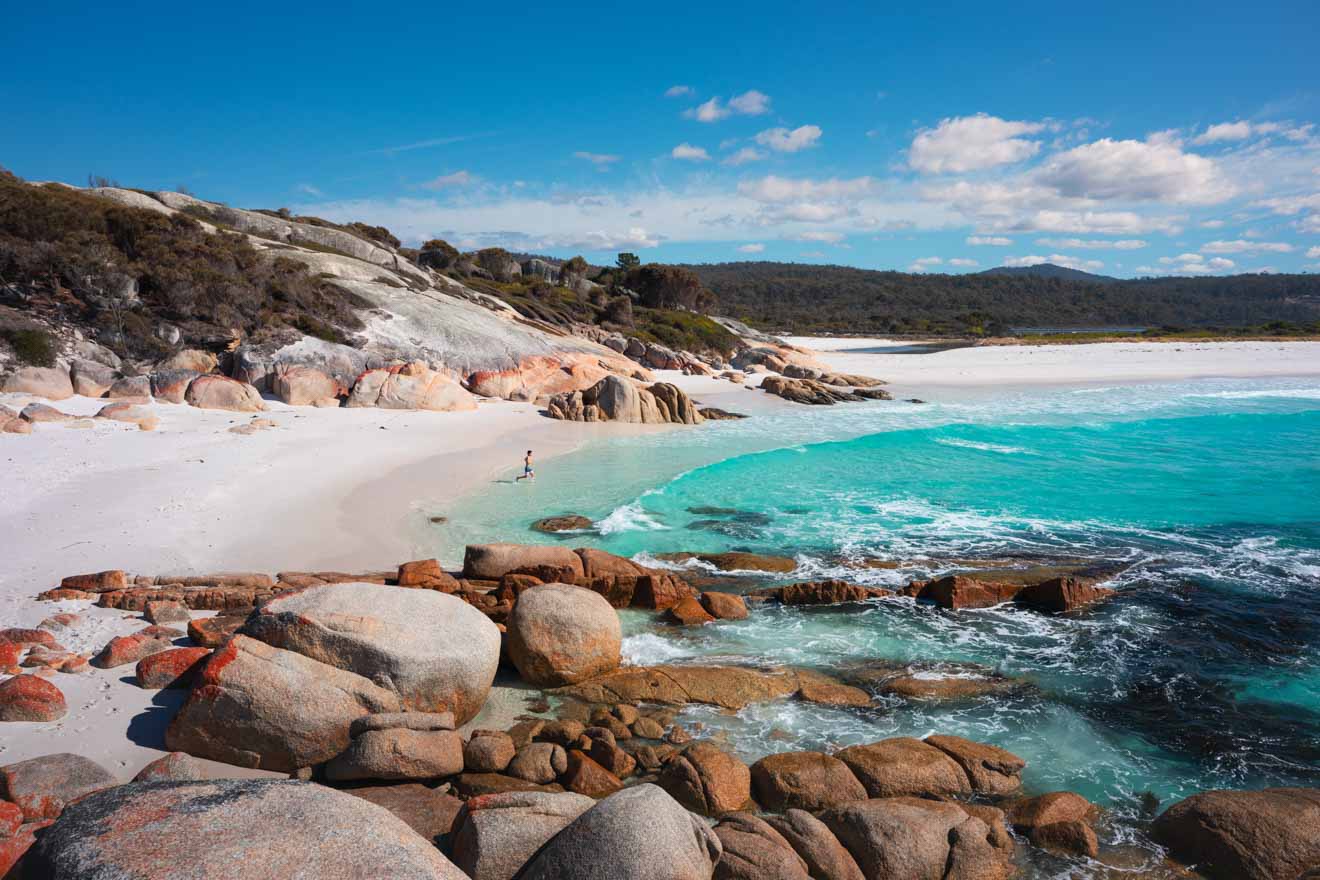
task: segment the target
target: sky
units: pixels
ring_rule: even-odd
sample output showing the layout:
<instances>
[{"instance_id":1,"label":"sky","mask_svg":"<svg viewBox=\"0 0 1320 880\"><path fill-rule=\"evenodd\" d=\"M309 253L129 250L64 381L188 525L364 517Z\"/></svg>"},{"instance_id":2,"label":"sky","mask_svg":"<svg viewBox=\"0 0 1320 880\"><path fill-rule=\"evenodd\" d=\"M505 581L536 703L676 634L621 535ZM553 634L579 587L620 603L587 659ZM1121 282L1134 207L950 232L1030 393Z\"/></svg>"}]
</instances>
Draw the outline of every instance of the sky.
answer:
<instances>
[{"instance_id":1,"label":"sky","mask_svg":"<svg viewBox=\"0 0 1320 880\"><path fill-rule=\"evenodd\" d=\"M230 3L206 8L130 1L122 4L14 4L0 33L0 165L25 178L84 184L93 173L140 189L184 189L209 200L385 225L408 244L439 236L466 250L490 246L609 263L620 250L657 262L793 261L955 274L1045 261L1119 277L1320 271L1320 4L1305 2L1106 3L930 4L559 4L532 9L396 2L385 6Z\"/></svg>"}]
</instances>

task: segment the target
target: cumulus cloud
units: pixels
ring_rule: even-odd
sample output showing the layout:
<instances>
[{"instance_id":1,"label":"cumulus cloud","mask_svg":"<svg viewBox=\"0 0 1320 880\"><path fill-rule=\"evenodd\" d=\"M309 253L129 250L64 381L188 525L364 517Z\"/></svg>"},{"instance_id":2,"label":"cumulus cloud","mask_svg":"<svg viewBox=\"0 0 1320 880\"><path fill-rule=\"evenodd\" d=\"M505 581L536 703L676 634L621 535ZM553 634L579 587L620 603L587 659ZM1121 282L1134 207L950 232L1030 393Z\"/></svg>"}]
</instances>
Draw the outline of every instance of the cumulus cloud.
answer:
<instances>
[{"instance_id":1,"label":"cumulus cloud","mask_svg":"<svg viewBox=\"0 0 1320 880\"><path fill-rule=\"evenodd\" d=\"M732 111L741 115L761 115L769 112L770 98L762 92L755 90L750 90L742 94L731 98L729 102L729 107Z\"/></svg>"},{"instance_id":2,"label":"cumulus cloud","mask_svg":"<svg viewBox=\"0 0 1320 880\"><path fill-rule=\"evenodd\" d=\"M1308 248L1305 256L1309 259L1320 259L1320 246Z\"/></svg>"},{"instance_id":3,"label":"cumulus cloud","mask_svg":"<svg viewBox=\"0 0 1320 880\"><path fill-rule=\"evenodd\" d=\"M439 190L447 188L464 187L476 182L477 178L465 169L448 174L439 176L420 185L422 189Z\"/></svg>"},{"instance_id":4,"label":"cumulus cloud","mask_svg":"<svg viewBox=\"0 0 1320 880\"><path fill-rule=\"evenodd\" d=\"M748 243L738 247L739 252L752 254L761 253L765 250L765 245L761 243Z\"/></svg>"},{"instance_id":5,"label":"cumulus cloud","mask_svg":"<svg viewBox=\"0 0 1320 880\"><path fill-rule=\"evenodd\" d=\"M1170 144L1155 144L1132 140L1116 140L1105 138L1055 155L1046 161L1036 176L1039 181L1067 197L1107 200L1150 201L1178 204L1214 204L1232 197L1237 190L1212 159L1186 152Z\"/></svg>"},{"instance_id":6,"label":"cumulus cloud","mask_svg":"<svg viewBox=\"0 0 1320 880\"><path fill-rule=\"evenodd\" d=\"M1134 235L1157 231L1173 232L1180 228L1182 217L1141 214L1134 211L1101 211L1082 206L1094 204L1093 200L1063 197L1054 189L1019 177L1009 181L957 181L947 185L923 187L919 190L925 199L948 206L974 221L982 230L1022 231L1081 234Z\"/></svg>"},{"instance_id":7,"label":"cumulus cloud","mask_svg":"<svg viewBox=\"0 0 1320 880\"><path fill-rule=\"evenodd\" d=\"M1294 195L1264 199L1253 202L1253 206L1264 207L1279 215L1295 215L1305 210L1311 210L1320 211L1320 192L1310 194Z\"/></svg>"},{"instance_id":8,"label":"cumulus cloud","mask_svg":"<svg viewBox=\"0 0 1320 880\"><path fill-rule=\"evenodd\" d=\"M1298 221L1297 228L1304 233L1311 233L1320 234L1320 213L1316 213L1307 216Z\"/></svg>"},{"instance_id":9,"label":"cumulus cloud","mask_svg":"<svg viewBox=\"0 0 1320 880\"><path fill-rule=\"evenodd\" d=\"M694 146L686 142L675 146L671 152L672 158L690 161L706 161L711 158L704 148Z\"/></svg>"},{"instance_id":10,"label":"cumulus cloud","mask_svg":"<svg viewBox=\"0 0 1320 880\"><path fill-rule=\"evenodd\" d=\"M597 153L586 151L574 151L573 157L587 161L600 168L605 168L621 159L620 155Z\"/></svg>"},{"instance_id":11,"label":"cumulus cloud","mask_svg":"<svg viewBox=\"0 0 1320 880\"><path fill-rule=\"evenodd\" d=\"M1052 254L1048 256L1033 255L1006 258L1003 262L1003 266L1014 267L1028 267L1047 263L1083 271L1094 271L1104 268L1104 262L1097 260L1089 260L1074 256L1059 254Z\"/></svg>"},{"instance_id":12,"label":"cumulus cloud","mask_svg":"<svg viewBox=\"0 0 1320 880\"><path fill-rule=\"evenodd\" d=\"M755 142L772 150L779 152L794 153L817 145L822 134L822 129L814 125L804 125L792 130L782 127L768 129L757 134L754 138Z\"/></svg>"},{"instance_id":13,"label":"cumulus cloud","mask_svg":"<svg viewBox=\"0 0 1320 880\"><path fill-rule=\"evenodd\" d=\"M1263 252L1288 253L1294 250L1293 245L1281 242L1267 242L1238 239L1236 240L1220 240L1209 242L1201 248L1201 253L1214 254L1229 254L1246 253L1251 254Z\"/></svg>"},{"instance_id":14,"label":"cumulus cloud","mask_svg":"<svg viewBox=\"0 0 1320 880\"><path fill-rule=\"evenodd\" d=\"M909 150L909 166L922 174L940 174L963 173L1022 161L1036 155L1040 148L1040 142L1020 137L1041 131L1045 126L1041 123L1011 121L981 113L974 116L945 118L935 128L918 131Z\"/></svg>"},{"instance_id":15,"label":"cumulus cloud","mask_svg":"<svg viewBox=\"0 0 1320 880\"><path fill-rule=\"evenodd\" d=\"M1038 238L1035 243L1045 246L1055 248L1132 250L1148 247L1148 241L1137 239L1105 240L1070 238Z\"/></svg>"},{"instance_id":16,"label":"cumulus cloud","mask_svg":"<svg viewBox=\"0 0 1320 880\"><path fill-rule=\"evenodd\" d=\"M689 95L693 93L693 89L689 86L685 85L675 85L670 87L664 92L664 96L670 98L680 97Z\"/></svg>"},{"instance_id":17,"label":"cumulus cloud","mask_svg":"<svg viewBox=\"0 0 1320 880\"><path fill-rule=\"evenodd\" d=\"M943 263L942 258L935 256L929 257L917 258L908 268L908 272L926 272L930 267L937 266Z\"/></svg>"},{"instance_id":18,"label":"cumulus cloud","mask_svg":"<svg viewBox=\"0 0 1320 880\"><path fill-rule=\"evenodd\" d=\"M974 259L962 258L952 258L948 260L949 265L960 267L975 267L979 265L978 261Z\"/></svg>"},{"instance_id":19,"label":"cumulus cloud","mask_svg":"<svg viewBox=\"0 0 1320 880\"><path fill-rule=\"evenodd\" d=\"M1238 141L1243 140L1251 136L1253 128L1249 122L1243 121L1236 121L1211 125L1200 135L1193 139L1192 143L1200 145L1229 141Z\"/></svg>"},{"instance_id":20,"label":"cumulus cloud","mask_svg":"<svg viewBox=\"0 0 1320 880\"><path fill-rule=\"evenodd\" d=\"M1212 229L1216 229L1224 227L1226 224L1224 220L1218 219L1205 220L1199 224L1201 228Z\"/></svg>"},{"instance_id":21,"label":"cumulus cloud","mask_svg":"<svg viewBox=\"0 0 1320 880\"><path fill-rule=\"evenodd\" d=\"M966 237L966 244L974 246L1011 246L1013 243L1013 239L1000 236L993 236L974 235Z\"/></svg>"},{"instance_id":22,"label":"cumulus cloud","mask_svg":"<svg viewBox=\"0 0 1320 880\"><path fill-rule=\"evenodd\" d=\"M736 114L749 116L762 115L769 112L770 98L763 93L756 90L750 90L744 93L730 98L727 104L722 103L720 97L716 96L701 104L684 112L684 116L701 122L712 123Z\"/></svg>"},{"instance_id":23,"label":"cumulus cloud","mask_svg":"<svg viewBox=\"0 0 1320 880\"><path fill-rule=\"evenodd\" d=\"M733 166L740 166L751 162L760 161L767 158L765 154L751 147L744 147L724 159L722 164Z\"/></svg>"}]
</instances>

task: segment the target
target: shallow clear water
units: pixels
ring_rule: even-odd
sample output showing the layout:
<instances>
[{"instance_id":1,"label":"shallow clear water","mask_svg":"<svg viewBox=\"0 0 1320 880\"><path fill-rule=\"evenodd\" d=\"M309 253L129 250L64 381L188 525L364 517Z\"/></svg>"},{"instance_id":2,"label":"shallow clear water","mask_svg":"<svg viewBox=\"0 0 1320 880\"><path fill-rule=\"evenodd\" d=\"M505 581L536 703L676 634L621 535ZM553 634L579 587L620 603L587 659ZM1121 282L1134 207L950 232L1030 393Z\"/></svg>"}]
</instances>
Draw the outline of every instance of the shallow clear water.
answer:
<instances>
[{"instance_id":1,"label":"shallow clear water","mask_svg":"<svg viewBox=\"0 0 1320 880\"><path fill-rule=\"evenodd\" d=\"M686 713L750 760L772 751L842 746L891 736L954 733L1004 746L1029 760L1023 780L1032 792L1071 789L1112 808L1119 821L1108 831L1110 843L1134 835L1143 792L1167 801L1203 789L1320 782L1320 381L1216 381L1177 384L996 391L923 405L884 403L793 411L700 429L610 441L542 465L535 486L498 484L451 509L443 552L480 540L566 541L627 554L745 549L797 557L795 579L835 576L889 587L936 573L958 558L1061 557L1125 565L1118 598L1083 614L1051 616L1008 608L950 613L897 598L843 609L756 608L748 620L683 630L659 626L649 614L625 612L625 651L634 662L765 662L835 669L866 660L975 662L1029 683L1021 692L948 707L896 701L874 710L839 710L788 702L753 706L735 715L699 708ZM567 511L592 516L600 532L555 538L526 530L535 518ZM895 568L855 568L861 558L889 560ZM738 513L693 513L704 506Z\"/></svg>"}]
</instances>

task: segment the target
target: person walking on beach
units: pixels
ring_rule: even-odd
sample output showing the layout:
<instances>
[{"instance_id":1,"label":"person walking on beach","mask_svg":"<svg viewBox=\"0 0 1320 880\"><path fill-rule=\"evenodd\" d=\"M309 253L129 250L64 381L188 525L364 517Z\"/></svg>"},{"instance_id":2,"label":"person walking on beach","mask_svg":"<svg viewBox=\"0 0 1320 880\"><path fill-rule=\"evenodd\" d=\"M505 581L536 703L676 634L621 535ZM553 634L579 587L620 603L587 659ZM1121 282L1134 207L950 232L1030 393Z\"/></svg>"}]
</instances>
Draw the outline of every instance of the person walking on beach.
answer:
<instances>
[{"instance_id":1,"label":"person walking on beach","mask_svg":"<svg viewBox=\"0 0 1320 880\"><path fill-rule=\"evenodd\" d=\"M523 474L515 479L515 482L525 479L534 480L535 476L533 468L533 455L532 450L528 450L524 459L524 470Z\"/></svg>"}]
</instances>

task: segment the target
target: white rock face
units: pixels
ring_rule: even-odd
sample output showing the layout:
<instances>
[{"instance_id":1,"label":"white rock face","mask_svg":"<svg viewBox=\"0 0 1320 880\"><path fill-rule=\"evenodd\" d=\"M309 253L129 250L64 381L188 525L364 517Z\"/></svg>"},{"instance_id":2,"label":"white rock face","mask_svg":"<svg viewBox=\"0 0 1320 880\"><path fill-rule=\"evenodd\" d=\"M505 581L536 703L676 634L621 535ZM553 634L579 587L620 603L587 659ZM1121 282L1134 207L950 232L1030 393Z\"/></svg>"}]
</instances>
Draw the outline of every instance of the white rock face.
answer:
<instances>
[{"instance_id":1,"label":"white rock face","mask_svg":"<svg viewBox=\"0 0 1320 880\"><path fill-rule=\"evenodd\" d=\"M342 583L297 591L274 598L244 624L242 632L261 641L358 674L399 695L404 707L423 712L451 711L460 725L477 715L489 692L499 660L501 638L498 628L483 614L459 598L439 592L362 583Z\"/></svg>"}]
</instances>

